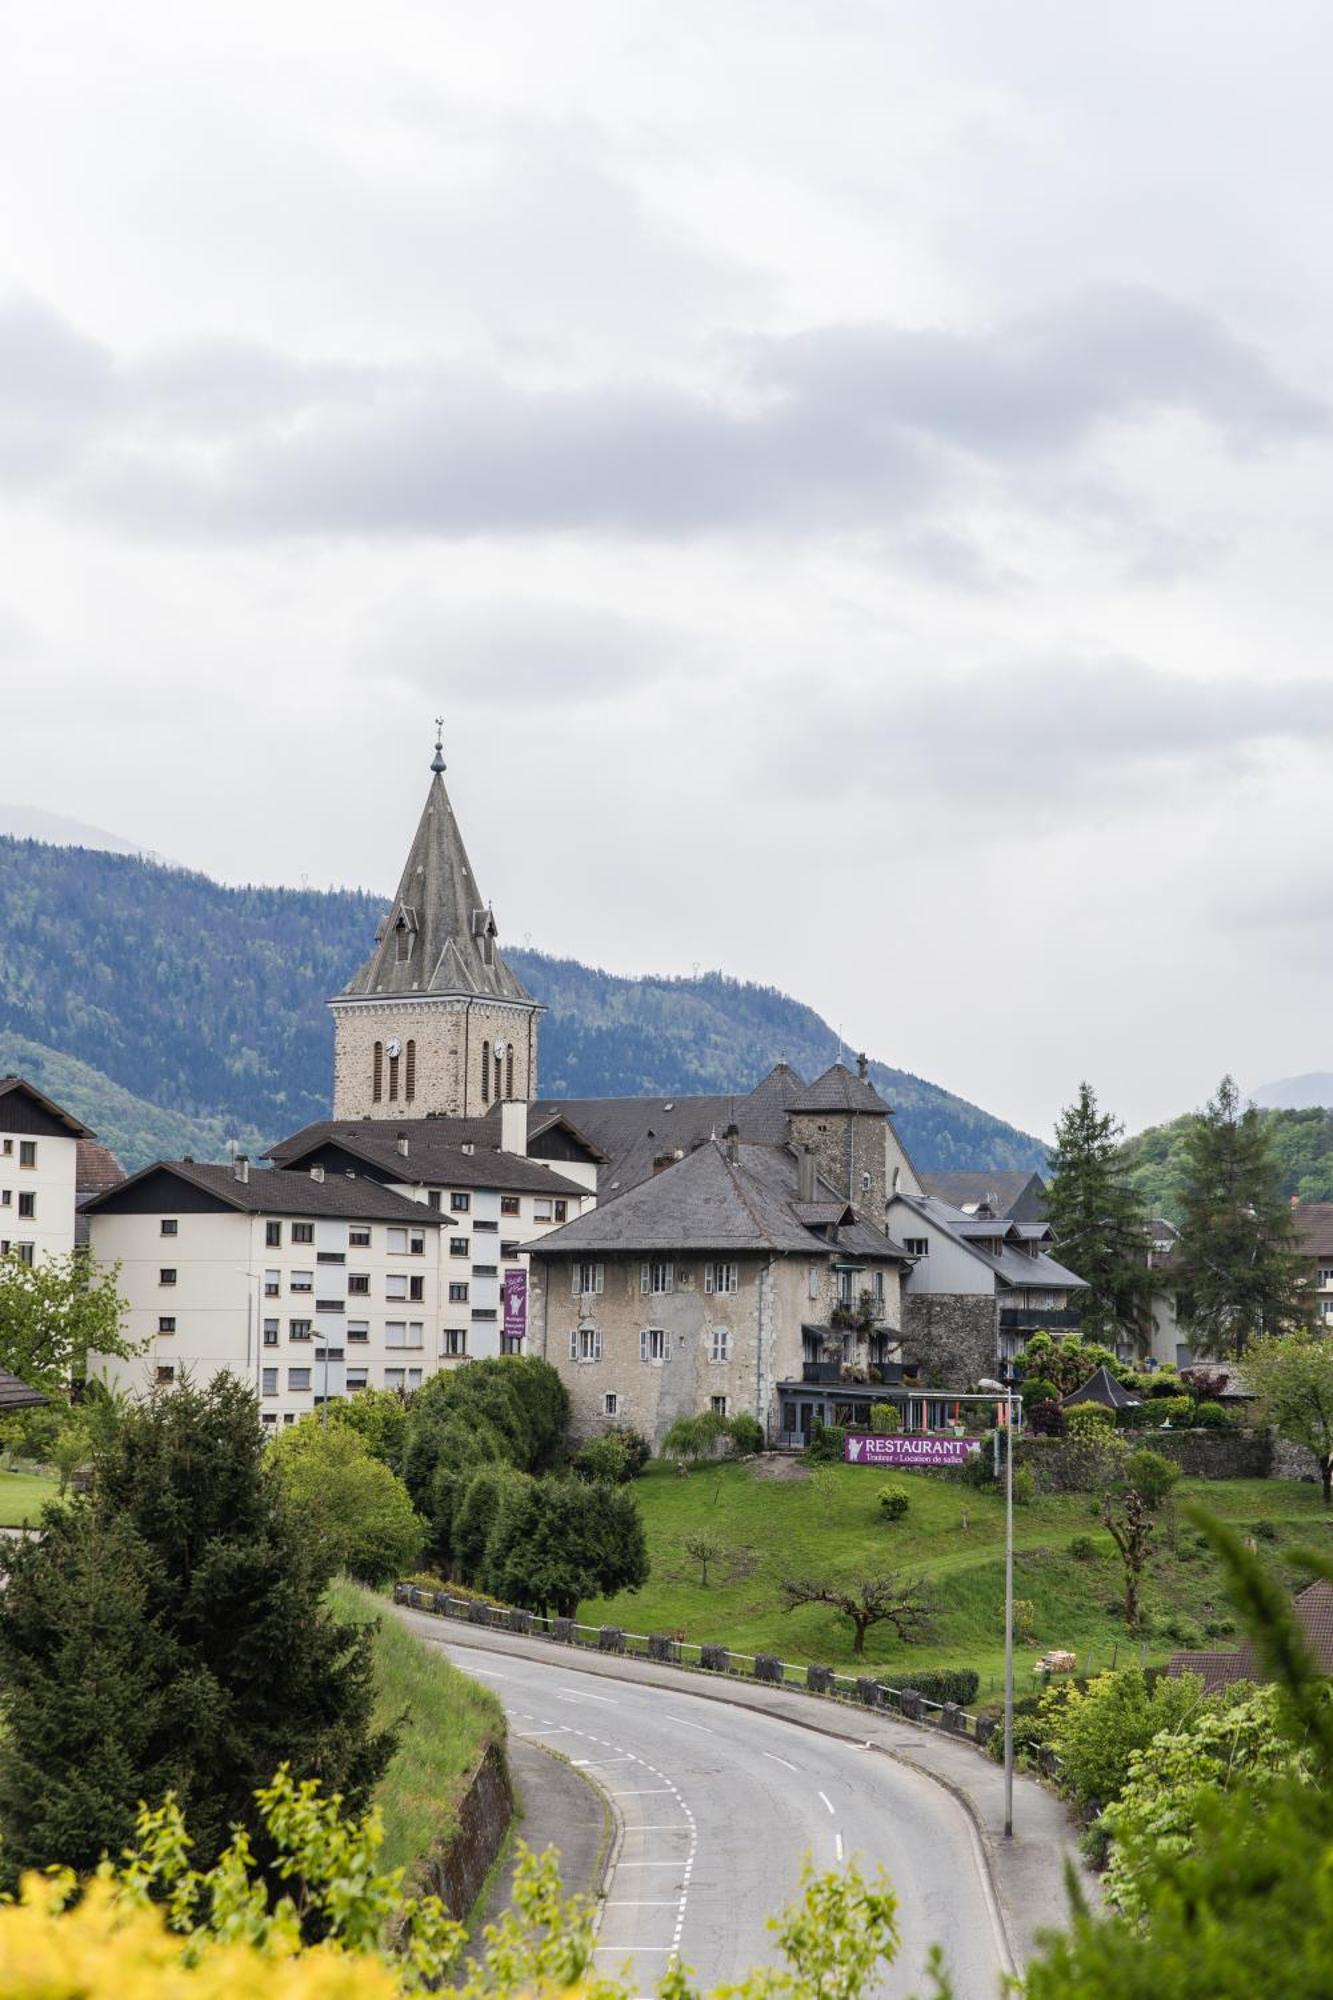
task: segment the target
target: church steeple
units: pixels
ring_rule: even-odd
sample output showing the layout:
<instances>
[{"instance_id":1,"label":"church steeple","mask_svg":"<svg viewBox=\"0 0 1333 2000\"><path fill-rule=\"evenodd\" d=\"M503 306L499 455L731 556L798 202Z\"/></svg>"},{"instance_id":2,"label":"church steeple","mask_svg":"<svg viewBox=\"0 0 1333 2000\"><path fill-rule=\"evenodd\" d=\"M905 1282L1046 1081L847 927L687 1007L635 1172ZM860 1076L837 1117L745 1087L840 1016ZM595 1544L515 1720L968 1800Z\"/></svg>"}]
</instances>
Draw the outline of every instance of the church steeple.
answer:
<instances>
[{"instance_id":1,"label":"church steeple","mask_svg":"<svg viewBox=\"0 0 1333 2000\"><path fill-rule=\"evenodd\" d=\"M494 912L481 896L444 781L442 721L439 717L430 788L393 904L381 924L370 956L331 1004L335 1018L335 1116L476 1115L499 1097L531 1097L536 1087L536 1018L540 1009L500 953Z\"/></svg>"}]
</instances>

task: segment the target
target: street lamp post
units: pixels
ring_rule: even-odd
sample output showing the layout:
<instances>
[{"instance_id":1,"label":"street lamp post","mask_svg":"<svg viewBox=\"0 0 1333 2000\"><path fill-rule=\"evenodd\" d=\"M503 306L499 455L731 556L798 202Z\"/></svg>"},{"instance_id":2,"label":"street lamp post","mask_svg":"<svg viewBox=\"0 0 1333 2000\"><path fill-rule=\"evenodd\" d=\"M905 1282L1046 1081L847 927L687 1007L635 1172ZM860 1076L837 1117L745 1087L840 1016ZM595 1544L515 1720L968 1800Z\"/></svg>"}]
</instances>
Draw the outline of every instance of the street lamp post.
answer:
<instances>
[{"instance_id":1,"label":"street lamp post","mask_svg":"<svg viewBox=\"0 0 1333 2000\"><path fill-rule=\"evenodd\" d=\"M1004 1764L1004 1835L1012 1838L1013 1826L1013 1782L1014 1748L1013 1742L1014 1686L1013 1642L1014 1634L1013 1601L1014 1528L1013 1523L1014 1403L1012 1387L991 1379L982 1379L980 1389L1004 1394L1006 1407L1005 1433L1006 1491Z\"/></svg>"}]
</instances>

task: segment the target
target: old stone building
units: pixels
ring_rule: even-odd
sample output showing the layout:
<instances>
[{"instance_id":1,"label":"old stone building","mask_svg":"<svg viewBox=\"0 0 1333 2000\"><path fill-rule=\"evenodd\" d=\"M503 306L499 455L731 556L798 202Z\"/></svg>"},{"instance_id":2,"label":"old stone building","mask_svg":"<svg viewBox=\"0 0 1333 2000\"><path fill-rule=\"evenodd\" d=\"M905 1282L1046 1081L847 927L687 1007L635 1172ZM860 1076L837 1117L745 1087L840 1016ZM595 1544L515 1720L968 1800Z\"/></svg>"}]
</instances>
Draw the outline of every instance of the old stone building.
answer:
<instances>
[{"instance_id":1,"label":"old stone building","mask_svg":"<svg viewBox=\"0 0 1333 2000\"><path fill-rule=\"evenodd\" d=\"M502 1100L526 1102L536 1094L539 1006L502 959L494 913L481 897L444 782L445 761L437 739L430 790L393 904L380 925L372 955L330 1004L335 1023L334 1118L475 1117Z\"/></svg>"}]
</instances>

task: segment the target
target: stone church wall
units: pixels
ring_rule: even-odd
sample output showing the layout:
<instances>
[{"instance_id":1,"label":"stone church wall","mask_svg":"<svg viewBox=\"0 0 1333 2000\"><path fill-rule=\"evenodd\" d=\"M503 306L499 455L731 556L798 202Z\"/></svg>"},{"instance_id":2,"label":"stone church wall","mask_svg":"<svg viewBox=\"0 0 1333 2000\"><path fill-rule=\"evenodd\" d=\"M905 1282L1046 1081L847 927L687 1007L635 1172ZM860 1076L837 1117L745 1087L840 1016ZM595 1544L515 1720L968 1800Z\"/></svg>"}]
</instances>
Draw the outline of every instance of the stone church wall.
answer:
<instances>
[{"instance_id":1,"label":"stone church wall","mask_svg":"<svg viewBox=\"0 0 1333 2000\"><path fill-rule=\"evenodd\" d=\"M512 1041L514 1052L514 1096L527 1101L536 1095L537 1016L534 1010L489 999L389 998L335 1004L334 1097L333 1116L337 1119L373 1118L393 1121L434 1114L454 1117L483 1115L490 1105L481 1096L482 1045ZM416 1045L415 1088L412 1100L405 1098L406 1077L401 1060L399 1099L389 1100L387 1061L383 1095L377 1104L373 1095L373 1045L395 1037L405 1046L410 1038Z\"/></svg>"}]
</instances>

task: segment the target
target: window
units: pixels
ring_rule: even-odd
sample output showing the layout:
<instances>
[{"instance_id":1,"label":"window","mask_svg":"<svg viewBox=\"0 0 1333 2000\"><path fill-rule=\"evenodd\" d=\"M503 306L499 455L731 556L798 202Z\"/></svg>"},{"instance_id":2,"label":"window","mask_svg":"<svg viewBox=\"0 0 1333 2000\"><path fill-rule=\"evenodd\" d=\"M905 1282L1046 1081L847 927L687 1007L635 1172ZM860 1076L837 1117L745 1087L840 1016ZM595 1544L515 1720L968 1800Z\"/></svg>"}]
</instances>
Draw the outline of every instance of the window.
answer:
<instances>
[{"instance_id":1,"label":"window","mask_svg":"<svg viewBox=\"0 0 1333 2000\"><path fill-rule=\"evenodd\" d=\"M261 1415L261 1421L264 1426L276 1426L277 1418L276 1413L272 1412L263 1412Z\"/></svg>"},{"instance_id":2,"label":"window","mask_svg":"<svg viewBox=\"0 0 1333 2000\"><path fill-rule=\"evenodd\" d=\"M498 1234L499 1225L497 1220L476 1217L473 1223L474 1230L478 1233Z\"/></svg>"},{"instance_id":3,"label":"window","mask_svg":"<svg viewBox=\"0 0 1333 2000\"><path fill-rule=\"evenodd\" d=\"M861 1191L868 1194L871 1190L872 1186L872 1174L868 1171L863 1171L860 1178Z\"/></svg>"},{"instance_id":4,"label":"window","mask_svg":"<svg viewBox=\"0 0 1333 2000\"><path fill-rule=\"evenodd\" d=\"M371 1228L366 1225L352 1225L349 1229L349 1246L356 1248L368 1248L371 1244Z\"/></svg>"},{"instance_id":5,"label":"window","mask_svg":"<svg viewBox=\"0 0 1333 2000\"><path fill-rule=\"evenodd\" d=\"M453 1257L467 1258L470 1254L471 1240L468 1236L455 1236L449 1239L449 1254Z\"/></svg>"},{"instance_id":6,"label":"window","mask_svg":"<svg viewBox=\"0 0 1333 2000\"><path fill-rule=\"evenodd\" d=\"M506 1051L506 1097L512 1100L514 1096L514 1060L513 1045L510 1041Z\"/></svg>"},{"instance_id":7,"label":"window","mask_svg":"<svg viewBox=\"0 0 1333 2000\"><path fill-rule=\"evenodd\" d=\"M388 1095L390 1102L397 1102L399 1095L399 1076L400 1058L397 1053L392 1053L389 1058L389 1072Z\"/></svg>"},{"instance_id":8,"label":"window","mask_svg":"<svg viewBox=\"0 0 1333 2000\"><path fill-rule=\"evenodd\" d=\"M317 1264L335 1266L345 1265L346 1260L344 1252L338 1251L318 1250L316 1254Z\"/></svg>"},{"instance_id":9,"label":"window","mask_svg":"<svg viewBox=\"0 0 1333 2000\"><path fill-rule=\"evenodd\" d=\"M267 1318L263 1320L262 1341L265 1346L278 1346L280 1325L276 1318Z\"/></svg>"},{"instance_id":10,"label":"window","mask_svg":"<svg viewBox=\"0 0 1333 2000\"><path fill-rule=\"evenodd\" d=\"M262 1393L266 1396L276 1396L278 1392L278 1378L279 1372L277 1367L265 1367L262 1371Z\"/></svg>"},{"instance_id":11,"label":"window","mask_svg":"<svg viewBox=\"0 0 1333 2000\"><path fill-rule=\"evenodd\" d=\"M292 1222L291 1227L291 1243L296 1244L314 1244L314 1226L312 1222Z\"/></svg>"},{"instance_id":12,"label":"window","mask_svg":"<svg viewBox=\"0 0 1333 2000\"><path fill-rule=\"evenodd\" d=\"M386 1367L384 1374L384 1388L403 1391L406 1384L405 1370L401 1367Z\"/></svg>"},{"instance_id":13,"label":"window","mask_svg":"<svg viewBox=\"0 0 1333 2000\"><path fill-rule=\"evenodd\" d=\"M406 1273L391 1273L386 1276L386 1286L385 1297L391 1301L406 1301L408 1294L408 1279Z\"/></svg>"},{"instance_id":14,"label":"window","mask_svg":"<svg viewBox=\"0 0 1333 2000\"><path fill-rule=\"evenodd\" d=\"M13 1150L13 1140L9 1137L5 1137L3 1141L2 1150L3 1156L7 1157L12 1156Z\"/></svg>"},{"instance_id":15,"label":"window","mask_svg":"<svg viewBox=\"0 0 1333 2000\"><path fill-rule=\"evenodd\" d=\"M341 1299L316 1298L315 1309L318 1314L339 1315L345 1313L345 1301Z\"/></svg>"},{"instance_id":16,"label":"window","mask_svg":"<svg viewBox=\"0 0 1333 2000\"><path fill-rule=\"evenodd\" d=\"M158 1316L157 1332L161 1335L168 1335L175 1334L177 1327L177 1322L175 1316Z\"/></svg>"},{"instance_id":17,"label":"window","mask_svg":"<svg viewBox=\"0 0 1333 2000\"><path fill-rule=\"evenodd\" d=\"M160 1219L160 1235L164 1237L175 1237L178 1233L178 1219L165 1217Z\"/></svg>"},{"instance_id":18,"label":"window","mask_svg":"<svg viewBox=\"0 0 1333 2000\"><path fill-rule=\"evenodd\" d=\"M524 1350L524 1336L519 1333L508 1334L502 1331L500 1339L500 1354L522 1354Z\"/></svg>"},{"instance_id":19,"label":"window","mask_svg":"<svg viewBox=\"0 0 1333 2000\"><path fill-rule=\"evenodd\" d=\"M496 1309L473 1307L470 1316L473 1323L486 1322L496 1322L498 1317Z\"/></svg>"},{"instance_id":20,"label":"window","mask_svg":"<svg viewBox=\"0 0 1333 2000\"><path fill-rule=\"evenodd\" d=\"M312 1337L312 1321L304 1318L288 1320L288 1331L289 1339L296 1341L309 1341Z\"/></svg>"},{"instance_id":21,"label":"window","mask_svg":"<svg viewBox=\"0 0 1333 2000\"><path fill-rule=\"evenodd\" d=\"M818 1300L820 1288L820 1272L817 1266L811 1265L808 1269L808 1295L811 1300Z\"/></svg>"},{"instance_id":22,"label":"window","mask_svg":"<svg viewBox=\"0 0 1333 2000\"><path fill-rule=\"evenodd\" d=\"M16 1241L13 1245L13 1253L21 1264L32 1266L34 1262L35 1250L35 1245L31 1242Z\"/></svg>"},{"instance_id":23,"label":"window","mask_svg":"<svg viewBox=\"0 0 1333 2000\"><path fill-rule=\"evenodd\" d=\"M348 1272L348 1296L368 1296L370 1292L370 1273Z\"/></svg>"},{"instance_id":24,"label":"window","mask_svg":"<svg viewBox=\"0 0 1333 2000\"><path fill-rule=\"evenodd\" d=\"M408 1102L414 1101L416 1076L416 1048L414 1040L409 1040L405 1045L404 1093Z\"/></svg>"},{"instance_id":25,"label":"window","mask_svg":"<svg viewBox=\"0 0 1333 2000\"><path fill-rule=\"evenodd\" d=\"M12 1197L11 1189L0 1190L0 1206L7 1207L11 1205Z\"/></svg>"},{"instance_id":26,"label":"window","mask_svg":"<svg viewBox=\"0 0 1333 2000\"><path fill-rule=\"evenodd\" d=\"M384 1047L382 1042L378 1041L374 1044L373 1057L373 1076L372 1091L373 1101L377 1103L383 1099L383 1077Z\"/></svg>"},{"instance_id":27,"label":"window","mask_svg":"<svg viewBox=\"0 0 1333 2000\"><path fill-rule=\"evenodd\" d=\"M20 1140L19 1151L19 1164L21 1168L35 1169L37 1165L37 1142L30 1140Z\"/></svg>"},{"instance_id":28,"label":"window","mask_svg":"<svg viewBox=\"0 0 1333 2000\"><path fill-rule=\"evenodd\" d=\"M277 1270L266 1270L264 1274L264 1297L276 1297L280 1295L281 1285L281 1273Z\"/></svg>"},{"instance_id":29,"label":"window","mask_svg":"<svg viewBox=\"0 0 1333 2000\"><path fill-rule=\"evenodd\" d=\"M156 1369L155 1380L158 1386L164 1386L173 1384L175 1379L175 1366L171 1364L159 1364Z\"/></svg>"},{"instance_id":30,"label":"window","mask_svg":"<svg viewBox=\"0 0 1333 2000\"><path fill-rule=\"evenodd\" d=\"M603 1414L613 1417L618 1415L618 1392L605 1392L603 1399Z\"/></svg>"},{"instance_id":31,"label":"window","mask_svg":"<svg viewBox=\"0 0 1333 2000\"><path fill-rule=\"evenodd\" d=\"M558 1223L562 1223L567 1219L568 1202L564 1199L556 1199L553 1204L554 1210L554 1220Z\"/></svg>"},{"instance_id":32,"label":"window","mask_svg":"<svg viewBox=\"0 0 1333 2000\"><path fill-rule=\"evenodd\" d=\"M570 1359L575 1362L587 1363L600 1361L602 1357L601 1331L590 1327L580 1327L570 1332Z\"/></svg>"},{"instance_id":33,"label":"window","mask_svg":"<svg viewBox=\"0 0 1333 2000\"><path fill-rule=\"evenodd\" d=\"M265 1225L265 1241L266 1247L280 1247L282 1242L282 1225L280 1221L268 1220Z\"/></svg>"},{"instance_id":34,"label":"window","mask_svg":"<svg viewBox=\"0 0 1333 2000\"><path fill-rule=\"evenodd\" d=\"M443 1329L441 1340L441 1352L444 1357L457 1358L467 1355L467 1334L465 1329Z\"/></svg>"},{"instance_id":35,"label":"window","mask_svg":"<svg viewBox=\"0 0 1333 2000\"><path fill-rule=\"evenodd\" d=\"M288 1372L288 1380L287 1384L289 1392L307 1392L311 1389L312 1375L312 1368L308 1367L289 1367Z\"/></svg>"},{"instance_id":36,"label":"window","mask_svg":"<svg viewBox=\"0 0 1333 2000\"><path fill-rule=\"evenodd\" d=\"M409 1286L408 1297L413 1302L422 1302L424 1298L424 1274L412 1274L409 1279Z\"/></svg>"},{"instance_id":37,"label":"window","mask_svg":"<svg viewBox=\"0 0 1333 2000\"><path fill-rule=\"evenodd\" d=\"M421 1387L424 1371L420 1368L408 1368L406 1387L409 1392Z\"/></svg>"},{"instance_id":38,"label":"window","mask_svg":"<svg viewBox=\"0 0 1333 2000\"><path fill-rule=\"evenodd\" d=\"M712 1363L727 1363L730 1359L730 1329L723 1327L715 1327L711 1329L709 1358Z\"/></svg>"},{"instance_id":39,"label":"window","mask_svg":"<svg viewBox=\"0 0 1333 2000\"><path fill-rule=\"evenodd\" d=\"M706 1294L735 1294L738 1288L738 1265L734 1262L710 1262L705 1265L705 1277L704 1288Z\"/></svg>"},{"instance_id":40,"label":"window","mask_svg":"<svg viewBox=\"0 0 1333 2000\"><path fill-rule=\"evenodd\" d=\"M18 1200L18 1214L20 1219L35 1219L35 1206L36 1196L34 1191L28 1190L20 1190Z\"/></svg>"},{"instance_id":41,"label":"window","mask_svg":"<svg viewBox=\"0 0 1333 2000\"><path fill-rule=\"evenodd\" d=\"M451 1212L458 1213L470 1213L471 1201L470 1192L451 1192L449 1204Z\"/></svg>"},{"instance_id":42,"label":"window","mask_svg":"<svg viewBox=\"0 0 1333 2000\"><path fill-rule=\"evenodd\" d=\"M502 1216L516 1217L520 1215L521 1209L520 1198L516 1195L501 1195L500 1210Z\"/></svg>"},{"instance_id":43,"label":"window","mask_svg":"<svg viewBox=\"0 0 1333 2000\"><path fill-rule=\"evenodd\" d=\"M667 1357L667 1336L665 1330L660 1328L650 1328L641 1330L640 1339L640 1361L661 1364Z\"/></svg>"},{"instance_id":44,"label":"window","mask_svg":"<svg viewBox=\"0 0 1333 2000\"><path fill-rule=\"evenodd\" d=\"M392 1254L424 1255L425 1233L421 1229L391 1227L387 1233L387 1249Z\"/></svg>"},{"instance_id":45,"label":"window","mask_svg":"<svg viewBox=\"0 0 1333 2000\"><path fill-rule=\"evenodd\" d=\"M467 1282L451 1281L448 1286L448 1300L452 1303L467 1303L469 1298L469 1286Z\"/></svg>"},{"instance_id":46,"label":"window","mask_svg":"<svg viewBox=\"0 0 1333 2000\"><path fill-rule=\"evenodd\" d=\"M604 1264L600 1262L579 1261L572 1266L571 1279L572 1293L577 1296L595 1295L602 1294L604 1289Z\"/></svg>"},{"instance_id":47,"label":"window","mask_svg":"<svg viewBox=\"0 0 1333 2000\"><path fill-rule=\"evenodd\" d=\"M553 1218L553 1203L551 1198L538 1197L534 1200L533 1209L533 1222L550 1222Z\"/></svg>"},{"instance_id":48,"label":"window","mask_svg":"<svg viewBox=\"0 0 1333 2000\"><path fill-rule=\"evenodd\" d=\"M367 1342L369 1338L369 1322L365 1320L348 1320L346 1327L346 1337L349 1342Z\"/></svg>"},{"instance_id":49,"label":"window","mask_svg":"<svg viewBox=\"0 0 1333 2000\"><path fill-rule=\"evenodd\" d=\"M929 1242L928 1238L906 1237L903 1246L908 1254L915 1257L924 1257L928 1255L929 1249Z\"/></svg>"},{"instance_id":50,"label":"window","mask_svg":"<svg viewBox=\"0 0 1333 2000\"><path fill-rule=\"evenodd\" d=\"M885 1278L882 1270L876 1270L872 1277L872 1295L877 1309L882 1309L885 1302Z\"/></svg>"},{"instance_id":51,"label":"window","mask_svg":"<svg viewBox=\"0 0 1333 2000\"><path fill-rule=\"evenodd\" d=\"M488 1103L490 1099L490 1081L491 1069L489 1041L483 1040L481 1051L481 1097L483 1103Z\"/></svg>"},{"instance_id":52,"label":"window","mask_svg":"<svg viewBox=\"0 0 1333 2000\"><path fill-rule=\"evenodd\" d=\"M349 1367L346 1372L345 1385L349 1395L368 1388L368 1371L366 1367Z\"/></svg>"},{"instance_id":53,"label":"window","mask_svg":"<svg viewBox=\"0 0 1333 2000\"><path fill-rule=\"evenodd\" d=\"M289 1290L294 1293L312 1293L314 1288L314 1275L312 1271L304 1270L293 1270L289 1277Z\"/></svg>"},{"instance_id":54,"label":"window","mask_svg":"<svg viewBox=\"0 0 1333 2000\"><path fill-rule=\"evenodd\" d=\"M643 1263L641 1267L641 1295L660 1295L669 1294L673 1291L674 1267L670 1262L651 1260Z\"/></svg>"},{"instance_id":55,"label":"window","mask_svg":"<svg viewBox=\"0 0 1333 2000\"><path fill-rule=\"evenodd\" d=\"M836 1272L837 1297L839 1305L849 1307L855 1305L855 1273L849 1269L843 1268Z\"/></svg>"},{"instance_id":56,"label":"window","mask_svg":"<svg viewBox=\"0 0 1333 2000\"><path fill-rule=\"evenodd\" d=\"M1333 1264L1320 1264L1318 1275L1320 1287L1333 1286Z\"/></svg>"},{"instance_id":57,"label":"window","mask_svg":"<svg viewBox=\"0 0 1333 2000\"><path fill-rule=\"evenodd\" d=\"M1327 1320L1333 1320L1333 1300L1326 1299L1320 1302L1321 1312L1321 1316Z\"/></svg>"},{"instance_id":58,"label":"window","mask_svg":"<svg viewBox=\"0 0 1333 2000\"><path fill-rule=\"evenodd\" d=\"M441 1205L441 1192L437 1189L429 1189L427 1193L427 1205L432 1211L439 1212Z\"/></svg>"},{"instance_id":59,"label":"window","mask_svg":"<svg viewBox=\"0 0 1333 2000\"><path fill-rule=\"evenodd\" d=\"M725 1418L728 1414L728 1399L726 1395L713 1395L710 1400L711 1412L717 1416Z\"/></svg>"},{"instance_id":60,"label":"window","mask_svg":"<svg viewBox=\"0 0 1333 2000\"><path fill-rule=\"evenodd\" d=\"M173 1267L161 1267L159 1273L159 1286L174 1286L177 1281L177 1270Z\"/></svg>"},{"instance_id":61,"label":"window","mask_svg":"<svg viewBox=\"0 0 1333 2000\"><path fill-rule=\"evenodd\" d=\"M409 1322L387 1321L385 1329L385 1348L420 1348L424 1346L424 1328L422 1322Z\"/></svg>"}]
</instances>

